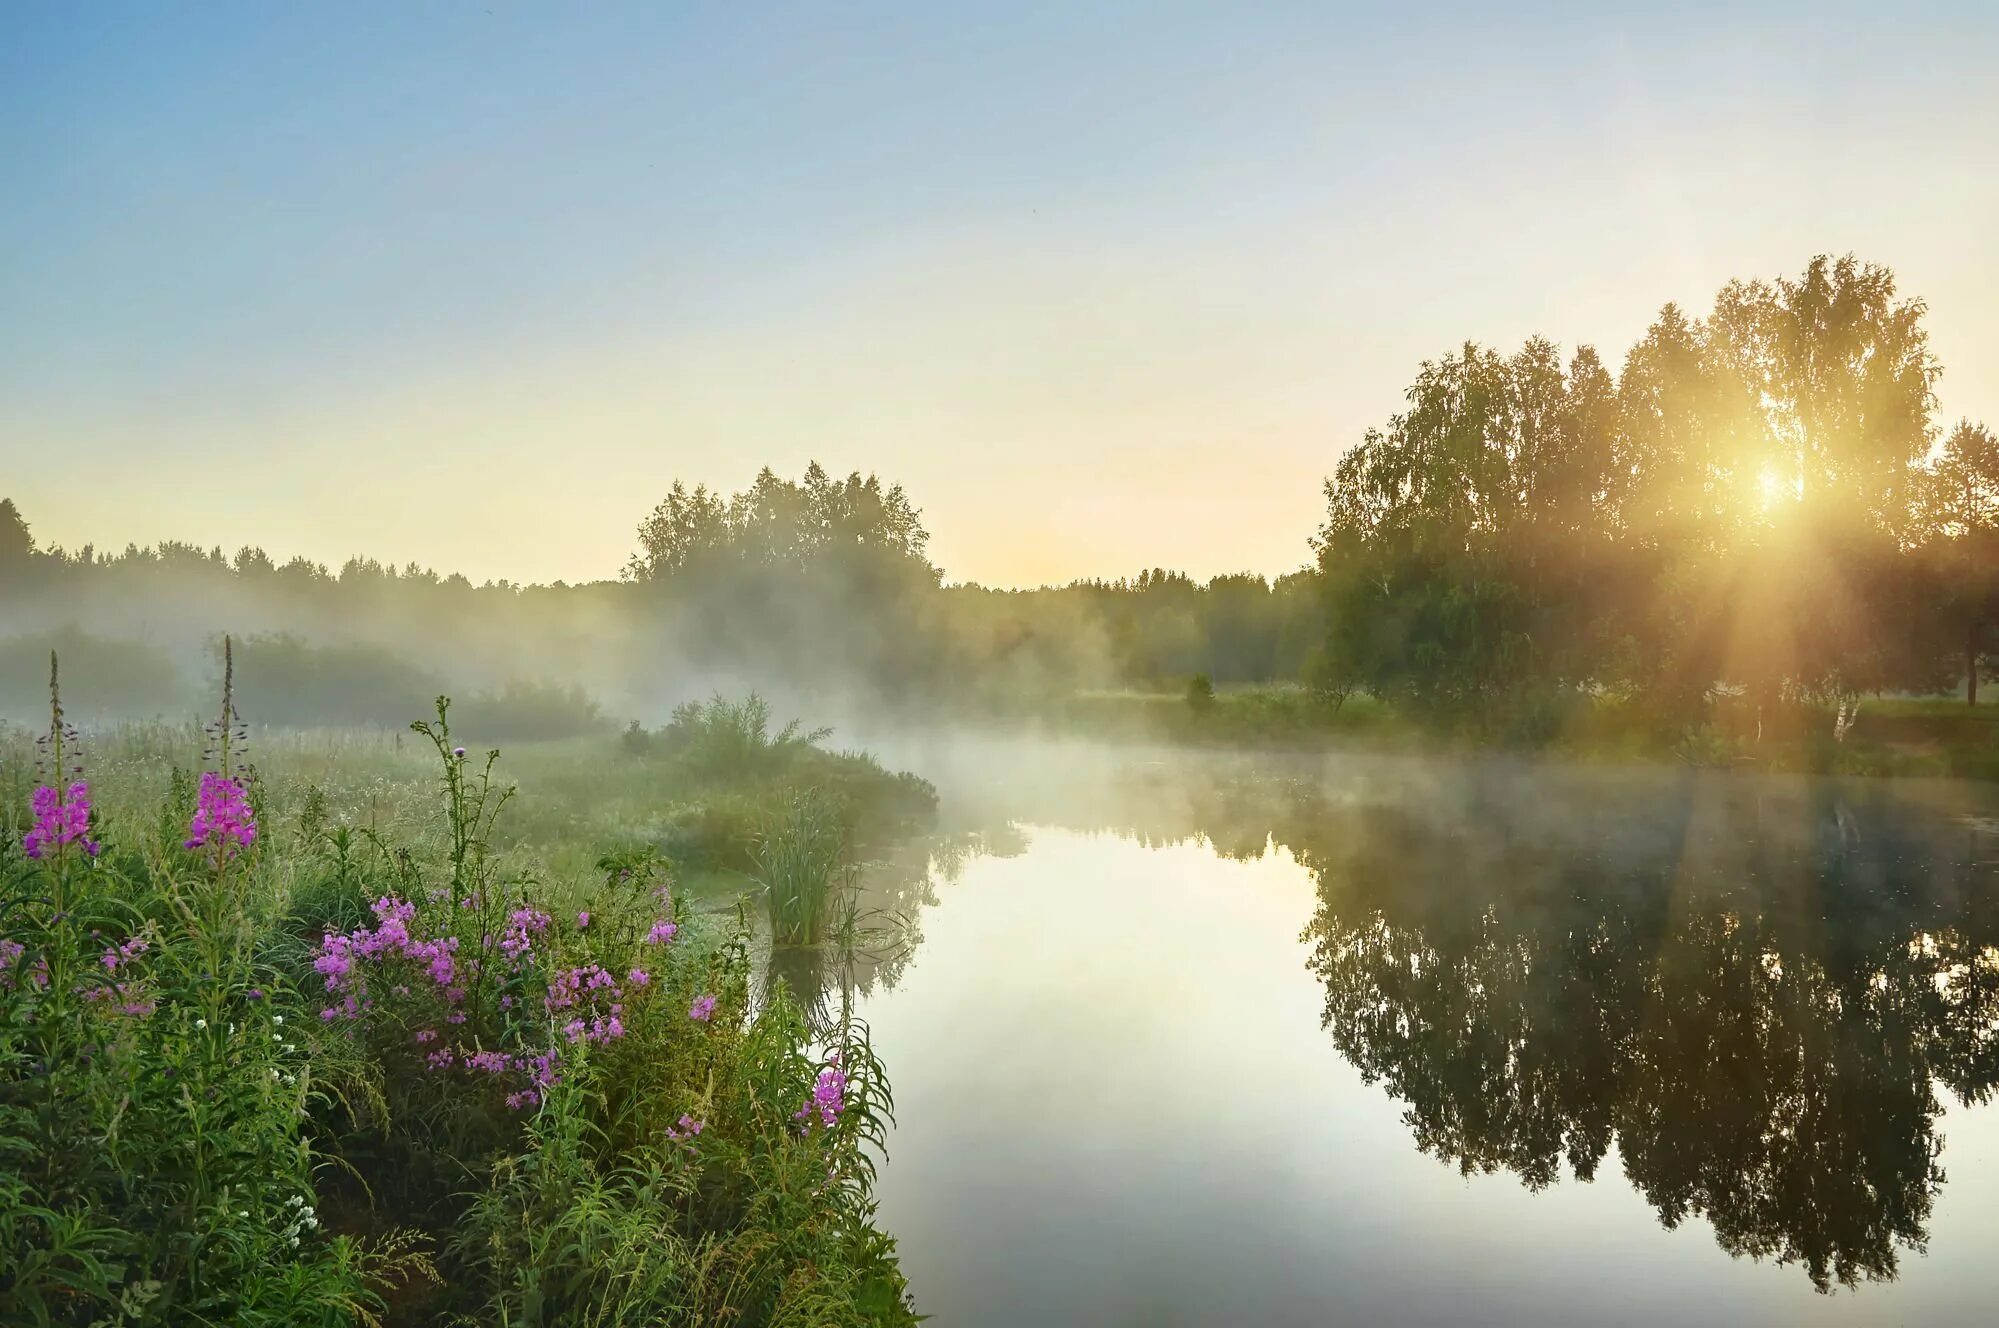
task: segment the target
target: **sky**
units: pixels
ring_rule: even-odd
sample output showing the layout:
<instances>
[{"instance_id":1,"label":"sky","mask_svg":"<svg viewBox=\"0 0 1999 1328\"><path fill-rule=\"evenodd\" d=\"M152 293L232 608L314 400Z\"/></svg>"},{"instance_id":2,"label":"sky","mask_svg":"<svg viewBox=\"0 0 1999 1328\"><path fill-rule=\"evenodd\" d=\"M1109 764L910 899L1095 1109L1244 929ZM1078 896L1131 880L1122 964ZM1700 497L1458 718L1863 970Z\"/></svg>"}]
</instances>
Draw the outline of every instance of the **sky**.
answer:
<instances>
[{"instance_id":1,"label":"sky","mask_svg":"<svg viewBox=\"0 0 1999 1328\"><path fill-rule=\"evenodd\" d=\"M1943 420L1999 416L1999 5L1794 3L1718 5L949 4L40 4L0 5L0 480L45 544L114 546L173 538L338 563L355 553L520 582L615 577L641 518L677 478L735 491L761 468L875 472L908 488L949 579L1017 586L1165 567L1278 574L1303 564L1337 455L1393 412L1418 363L1469 339L1510 348L1532 333L1601 347L1613 364L1668 299L1702 311L1726 279L1796 273L1819 251L1883 262L1928 306Z\"/></svg>"}]
</instances>

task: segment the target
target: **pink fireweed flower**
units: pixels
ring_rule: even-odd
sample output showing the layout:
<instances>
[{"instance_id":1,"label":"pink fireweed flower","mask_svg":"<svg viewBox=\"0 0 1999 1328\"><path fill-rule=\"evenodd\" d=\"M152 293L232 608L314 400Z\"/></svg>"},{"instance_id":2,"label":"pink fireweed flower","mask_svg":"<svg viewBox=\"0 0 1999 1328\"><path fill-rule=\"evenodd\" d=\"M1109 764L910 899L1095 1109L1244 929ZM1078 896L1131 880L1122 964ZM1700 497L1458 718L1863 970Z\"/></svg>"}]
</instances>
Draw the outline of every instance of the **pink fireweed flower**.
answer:
<instances>
[{"instance_id":1,"label":"pink fireweed flower","mask_svg":"<svg viewBox=\"0 0 1999 1328\"><path fill-rule=\"evenodd\" d=\"M257 829L245 789L238 781L209 770L202 775L197 798L197 806L184 847L191 851L213 846L225 856L234 853L235 846L247 848L255 841Z\"/></svg>"},{"instance_id":2,"label":"pink fireweed flower","mask_svg":"<svg viewBox=\"0 0 1999 1328\"><path fill-rule=\"evenodd\" d=\"M415 1033L414 1040L420 1044L434 1042L437 1036L435 1030L429 1029L422 1029Z\"/></svg>"},{"instance_id":3,"label":"pink fireweed flower","mask_svg":"<svg viewBox=\"0 0 1999 1328\"><path fill-rule=\"evenodd\" d=\"M644 969L635 967L629 971L627 981L633 986L646 986L650 980L648 972Z\"/></svg>"},{"instance_id":4,"label":"pink fireweed flower","mask_svg":"<svg viewBox=\"0 0 1999 1328\"><path fill-rule=\"evenodd\" d=\"M804 1122L804 1129L809 1131L816 1115L818 1123L828 1128L833 1126L846 1105L845 1094L848 1079L840 1067L838 1052L832 1054L830 1064L821 1070L810 1098L793 1116Z\"/></svg>"},{"instance_id":5,"label":"pink fireweed flower","mask_svg":"<svg viewBox=\"0 0 1999 1328\"><path fill-rule=\"evenodd\" d=\"M717 1003L717 998L711 994L704 994L695 999L689 1010L689 1018L699 1022L707 1022L711 1018Z\"/></svg>"},{"instance_id":6,"label":"pink fireweed flower","mask_svg":"<svg viewBox=\"0 0 1999 1328\"><path fill-rule=\"evenodd\" d=\"M510 915L508 928L499 943L499 947L509 960L518 963L532 951L535 934L545 933L550 923L549 914L530 908L516 908Z\"/></svg>"},{"instance_id":7,"label":"pink fireweed flower","mask_svg":"<svg viewBox=\"0 0 1999 1328\"><path fill-rule=\"evenodd\" d=\"M576 925L579 930L585 929L590 925L591 915L587 910L577 912L576 919Z\"/></svg>"},{"instance_id":8,"label":"pink fireweed flower","mask_svg":"<svg viewBox=\"0 0 1999 1328\"><path fill-rule=\"evenodd\" d=\"M678 930L677 924L669 920L657 920L652 926L645 937L646 943L663 944L672 942Z\"/></svg>"},{"instance_id":9,"label":"pink fireweed flower","mask_svg":"<svg viewBox=\"0 0 1999 1328\"><path fill-rule=\"evenodd\" d=\"M694 1118L684 1112L678 1122L678 1127L668 1127L665 1132L667 1138L676 1141L684 1141L700 1134L705 1127L705 1122Z\"/></svg>"},{"instance_id":10,"label":"pink fireweed flower","mask_svg":"<svg viewBox=\"0 0 1999 1328\"><path fill-rule=\"evenodd\" d=\"M65 790L52 786L39 786L31 796L30 805L34 823L23 838L23 850L30 859L41 859L47 850L81 842L86 854L95 857L100 851L102 845L88 837L90 808L88 783L78 780Z\"/></svg>"},{"instance_id":11,"label":"pink fireweed flower","mask_svg":"<svg viewBox=\"0 0 1999 1328\"><path fill-rule=\"evenodd\" d=\"M108 947L102 952L101 961L107 972L114 972L123 964L129 962L137 956L147 951L148 943L144 937L135 937L114 948Z\"/></svg>"}]
</instances>

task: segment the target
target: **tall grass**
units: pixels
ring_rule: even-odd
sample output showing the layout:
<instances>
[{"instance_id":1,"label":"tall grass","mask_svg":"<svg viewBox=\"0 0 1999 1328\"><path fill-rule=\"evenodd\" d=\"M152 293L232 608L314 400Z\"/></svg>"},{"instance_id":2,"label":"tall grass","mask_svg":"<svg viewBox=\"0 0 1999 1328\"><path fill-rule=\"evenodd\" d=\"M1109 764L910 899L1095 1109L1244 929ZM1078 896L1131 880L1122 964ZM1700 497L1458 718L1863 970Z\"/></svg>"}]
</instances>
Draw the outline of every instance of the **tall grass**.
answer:
<instances>
[{"instance_id":1,"label":"tall grass","mask_svg":"<svg viewBox=\"0 0 1999 1328\"><path fill-rule=\"evenodd\" d=\"M755 878L763 888L774 944L794 946L818 945L835 925L839 892L835 877L841 875L846 848L845 833L837 808L822 794L810 788L789 793L773 809L757 842Z\"/></svg>"}]
</instances>

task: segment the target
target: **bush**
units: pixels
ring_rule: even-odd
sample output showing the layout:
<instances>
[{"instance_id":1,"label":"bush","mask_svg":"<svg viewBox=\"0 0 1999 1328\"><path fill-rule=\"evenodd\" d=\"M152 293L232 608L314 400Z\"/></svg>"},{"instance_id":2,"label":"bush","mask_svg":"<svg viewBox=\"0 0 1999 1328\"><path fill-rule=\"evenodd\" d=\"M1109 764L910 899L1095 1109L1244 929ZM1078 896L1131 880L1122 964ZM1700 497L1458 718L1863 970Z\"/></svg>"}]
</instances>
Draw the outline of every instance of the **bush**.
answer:
<instances>
[{"instance_id":1,"label":"bush","mask_svg":"<svg viewBox=\"0 0 1999 1328\"><path fill-rule=\"evenodd\" d=\"M707 702L689 702L678 706L658 736L659 747L697 778L740 784L778 777L832 733L827 727L806 732L795 718L773 734L769 702L754 693L737 703L717 695Z\"/></svg>"}]
</instances>

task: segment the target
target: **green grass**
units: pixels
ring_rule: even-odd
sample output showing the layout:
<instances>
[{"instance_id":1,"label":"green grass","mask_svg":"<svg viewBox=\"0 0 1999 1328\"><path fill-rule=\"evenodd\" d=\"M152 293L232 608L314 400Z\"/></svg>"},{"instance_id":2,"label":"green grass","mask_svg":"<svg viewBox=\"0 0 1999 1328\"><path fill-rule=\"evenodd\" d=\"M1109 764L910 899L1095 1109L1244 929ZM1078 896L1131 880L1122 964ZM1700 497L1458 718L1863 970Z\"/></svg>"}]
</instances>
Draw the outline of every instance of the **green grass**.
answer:
<instances>
[{"instance_id":1,"label":"green grass","mask_svg":"<svg viewBox=\"0 0 1999 1328\"><path fill-rule=\"evenodd\" d=\"M778 804L757 841L755 878L764 892L773 942L782 946L814 946L824 940L834 923L837 892L835 881L845 857L845 836L836 812L825 797L808 788L791 794Z\"/></svg>"}]
</instances>

